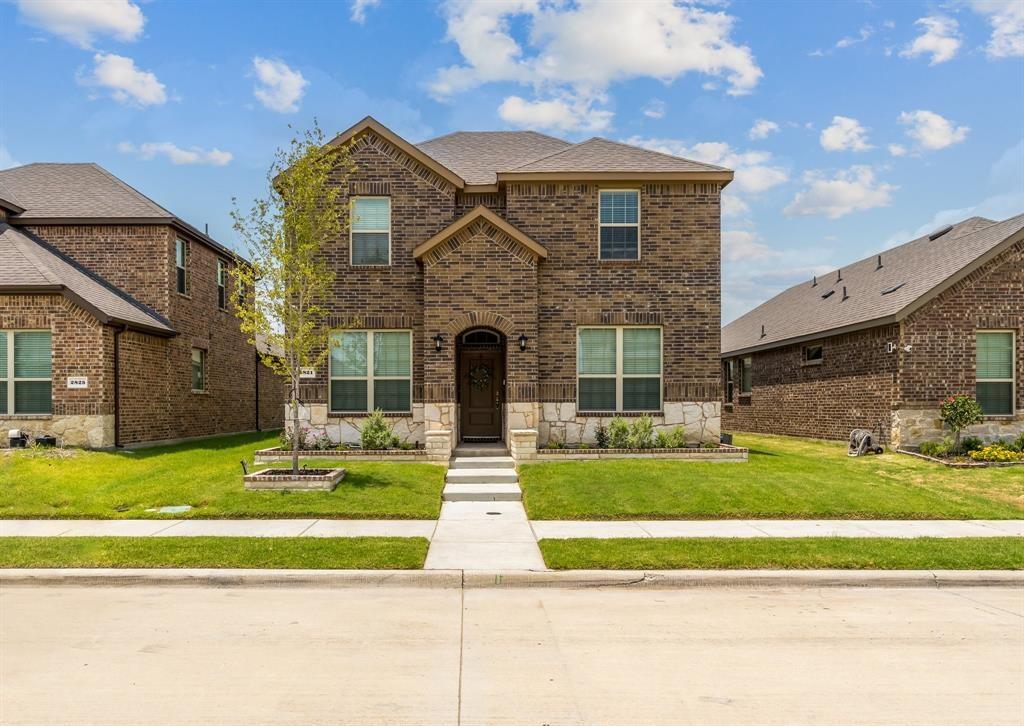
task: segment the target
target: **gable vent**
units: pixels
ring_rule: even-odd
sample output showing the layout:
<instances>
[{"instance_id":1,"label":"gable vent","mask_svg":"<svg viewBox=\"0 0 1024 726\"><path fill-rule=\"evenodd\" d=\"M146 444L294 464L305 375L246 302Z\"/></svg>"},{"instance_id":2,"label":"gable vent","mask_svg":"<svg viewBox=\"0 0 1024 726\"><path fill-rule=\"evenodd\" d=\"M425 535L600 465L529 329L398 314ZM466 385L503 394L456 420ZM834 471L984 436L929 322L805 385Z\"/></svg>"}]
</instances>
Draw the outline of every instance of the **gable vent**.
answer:
<instances>
[{"instance_id":1,"label":"gable vent","mask_svg":"<svg viewBox=\"0 0 1024 726\"><path fill-rule=\"evenodd\" d=\"M933 241L944 235L953 229L953 225L947 225L928 235L929 241Z\"/></svg>"},{"instance_id":2,"label":"gable vent","mask_svg":"<svg viewBox=\"0 0 1024 726\"><path fill-rule=\"evenodd\" d=\"M887 295L897 291L903 287L907 283L903 282L885 289L881 291L881 295Z\"/></svg>"}]
</instances>

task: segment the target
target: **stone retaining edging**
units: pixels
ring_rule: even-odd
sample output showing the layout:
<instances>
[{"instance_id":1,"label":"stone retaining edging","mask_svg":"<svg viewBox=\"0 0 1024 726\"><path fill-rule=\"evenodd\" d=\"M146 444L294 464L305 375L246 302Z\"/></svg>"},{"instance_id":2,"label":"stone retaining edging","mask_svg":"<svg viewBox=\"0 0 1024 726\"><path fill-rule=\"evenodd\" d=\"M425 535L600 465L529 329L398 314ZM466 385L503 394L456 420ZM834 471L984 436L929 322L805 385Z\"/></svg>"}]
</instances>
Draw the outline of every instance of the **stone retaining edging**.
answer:
<instances>
[{"instance_id":1,"label":"stone retaining edging","mask_svg":"<svg viewBox=\"0 0 1024 726\"><path fill-rule=\"evenodd\" d=\"M694 448L664 449L655 448L647 449L600 449L596 448L580 449L537 449L535 461L561 461L607 459L659 459L682 460L702 460L734 462L744 462L748 460L748 449L721 444L714 449Z\"/></svg>"}]
</instances>

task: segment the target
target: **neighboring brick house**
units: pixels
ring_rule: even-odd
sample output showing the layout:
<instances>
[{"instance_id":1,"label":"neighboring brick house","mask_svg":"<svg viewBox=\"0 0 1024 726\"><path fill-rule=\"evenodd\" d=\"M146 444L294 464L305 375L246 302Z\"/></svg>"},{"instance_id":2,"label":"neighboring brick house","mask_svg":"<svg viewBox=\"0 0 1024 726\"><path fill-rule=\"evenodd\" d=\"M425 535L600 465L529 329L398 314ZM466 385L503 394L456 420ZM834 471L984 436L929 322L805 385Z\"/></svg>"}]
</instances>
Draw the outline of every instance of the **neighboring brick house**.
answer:
<instances>
[{"instance_id":1,"label":"neighboring brick house","mask_svg":"<svg viewBox=\"0 0 1024 726\"><path fill-rule=\"evenodd\" d=\"M536 442L593 442L597 426L617 415L651 414L659 427L685 426L692 440L717 440L719 433L720 191L732 178L731 171L598 138L575 144L533 132L458 132L413 146L369 117L335 138L328 148L348 143L356 169L340 192L352 211L350 232L327 243L326 253L337 273L330 324L338 331L330 362L300 389L305 423L337 440L356 441L366 413L380 407L391 417L398 433L408 441L423 443L431 430L453 447L461 441L509 441L511 430L524 430Z\"/></svg>"},{"instance_id":2,"label":"neighboring brick house","mask_svg":"<svg viewBox=\"0 0 1024 726\"><path fill-rule=\"evenodd\" d=\"M1024 288L1024 214L1001 222L973 217L854 264L794 286L723 328L724 427L729 430L843 439L855 428L874 429L885 443L909 447L944 437L938 406L950 394L964 393L979 399L987 420L967 431L988 439L1016 436L1024 430Z\"/></svg>"},{"instance_id":3,"label":"neighboring brick house","mask_svg":"<svg viewBox=\"0 0 1024 726\"><path fill-rule=\"evenodd\" d=\"M104 447L170 440L280 426L283 410L283 387L267 375L230 310L230 268L245 261L95 164L32 164L0 171L0 430L19 429L34 434L53 434L66 445ZM257 375L264 405L256 406Z\"/></svg>"}]
</instances>

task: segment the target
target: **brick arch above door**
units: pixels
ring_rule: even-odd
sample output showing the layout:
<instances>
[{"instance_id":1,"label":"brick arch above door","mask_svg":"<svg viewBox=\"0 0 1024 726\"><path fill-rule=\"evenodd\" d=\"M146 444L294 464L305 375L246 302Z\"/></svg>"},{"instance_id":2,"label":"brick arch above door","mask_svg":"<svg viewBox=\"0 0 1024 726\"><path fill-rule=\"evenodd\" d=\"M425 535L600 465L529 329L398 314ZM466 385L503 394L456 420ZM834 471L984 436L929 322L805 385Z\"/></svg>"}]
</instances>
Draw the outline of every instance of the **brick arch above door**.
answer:
<instances>
[{"instance_id":1,"label":"brick arch above door","mask_svg":"<svg viewBox=\"0 0 1024 726\"><path fill-rule=\"evenodd\" d=\"M454 336L474 327L487 327L492 328L502 333L507 337L511 337L515 329L513 322L503 315L490 311L471 311L460 314L453 319L444 327L447 335Z\"/></svg>"}]
</instances>

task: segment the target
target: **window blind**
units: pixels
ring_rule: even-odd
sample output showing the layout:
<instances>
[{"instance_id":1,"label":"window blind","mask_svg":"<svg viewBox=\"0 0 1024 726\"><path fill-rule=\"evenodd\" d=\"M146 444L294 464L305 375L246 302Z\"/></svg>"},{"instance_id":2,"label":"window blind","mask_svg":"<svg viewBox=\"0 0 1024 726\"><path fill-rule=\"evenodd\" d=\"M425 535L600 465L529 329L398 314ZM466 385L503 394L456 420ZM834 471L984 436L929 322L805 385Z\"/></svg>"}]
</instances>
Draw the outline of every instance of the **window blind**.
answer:
<instances>
[{"instance_id":1,"label":"window blind","mask_svg":"<svg viewBox=\"0 0 1024 726\"><path fill-rule=\"evenodd\" d=\"M406 332L376 332L374 336L374 376L409 376L411 368L411 357L410 334Z\"/></svg>"},{"instance_id":2,"label":"window blind","mask_svg":"<svg viewBox=\"0 0 1024 726\"><path fill-rule=\"evenodd\" d=\"M14 378L49 378L51 374L51 334L47 332L15 332L14 337Z\"/></svg>"},{"instance_id":3,"label":"window blind","mask_svg":"<svg viewBox=\"0 0 1024 726\"><path fill-rule=\"evenodd\" d=\"M331 376L367 376L367 332L344 332L333 334L336 343L332 345L331 354Z\"/></svg>"},{"instance_id":4,"label":"window blind","mask_svg":"<svg viewBox=\"0 0 1024 726\"><path fill-rule=\"evenodd\" d=\"M579 373L583 375L592 374L604 374L613 375L617 372L616 365L616 329L584 329L579 332L579 342L578 363Z\"/></svg>"}]
</instances>

